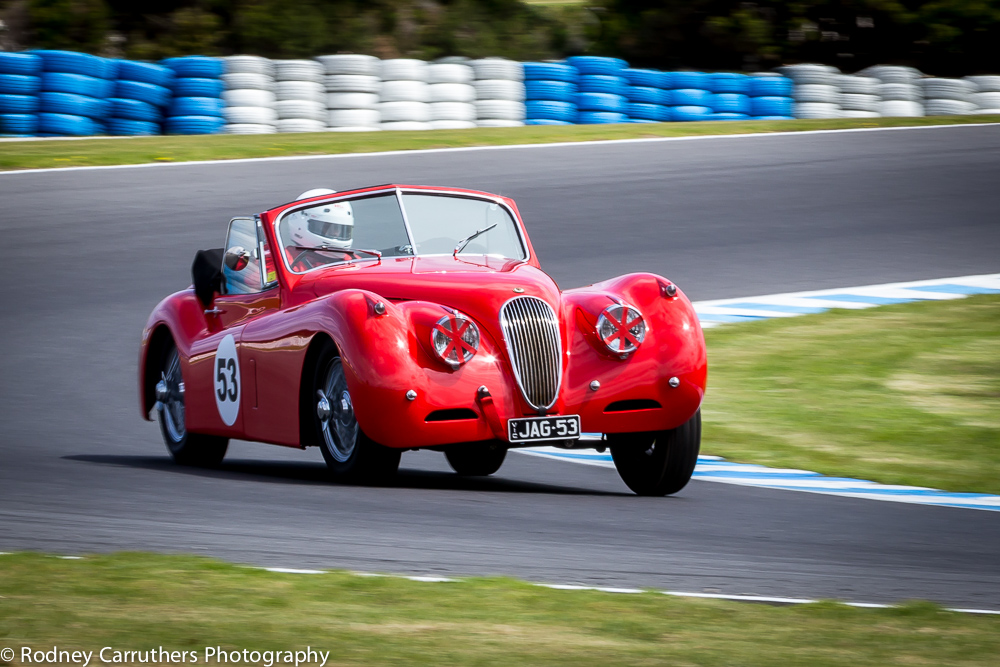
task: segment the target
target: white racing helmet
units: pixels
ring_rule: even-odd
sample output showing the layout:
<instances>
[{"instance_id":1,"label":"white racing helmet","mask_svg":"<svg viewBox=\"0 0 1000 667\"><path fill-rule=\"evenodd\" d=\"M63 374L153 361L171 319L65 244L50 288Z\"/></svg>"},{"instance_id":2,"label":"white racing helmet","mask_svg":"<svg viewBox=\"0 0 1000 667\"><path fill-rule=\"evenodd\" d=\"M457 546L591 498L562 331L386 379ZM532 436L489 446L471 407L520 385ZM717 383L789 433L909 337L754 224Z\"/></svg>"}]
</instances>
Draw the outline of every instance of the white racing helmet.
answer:
<instances>
[{"instance_id":1,"label":"white racing helmet","mask_svg":"<svg viewBox=\"0 0 1000 667\"><path fill-rule=\"evenodd\" d=\"M329 246L346 249L351 249L353 242L353 211L350 202L323 203L317 206L305 209L288 216L288 231L295 244L303 246ZM296 201L328 194L335 194L334 190L320 188L303 192Z\"/></svg>"}]
</instances>

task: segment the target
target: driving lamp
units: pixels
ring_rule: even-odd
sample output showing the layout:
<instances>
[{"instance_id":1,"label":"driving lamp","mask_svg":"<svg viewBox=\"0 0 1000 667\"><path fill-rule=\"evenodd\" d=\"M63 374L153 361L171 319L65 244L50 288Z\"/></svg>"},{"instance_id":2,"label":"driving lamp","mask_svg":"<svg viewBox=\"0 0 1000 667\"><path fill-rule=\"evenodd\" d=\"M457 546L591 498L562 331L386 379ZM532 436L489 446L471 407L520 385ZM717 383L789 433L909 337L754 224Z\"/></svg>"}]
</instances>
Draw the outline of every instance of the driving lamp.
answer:
<instances>
[{"instance_id":1,"label":"driving lamp","mask_svg":"<svg viewBox=\"0 0 1000 667\"><path fill-rule=\"evenodd\" d=\"M636 308L623 304L614 304L605 309L600 316L597 323L596 332L603 343L612 353L623 356L634 352L642 343L646 334L646 326L642 315Z\"/></svg>"},{"instance_id":2,"label":"driving lamp","mask_svg":"<svg viewBox=\"0 0 1000 667\"><path fill-rule=\"evenodd\" d=\"M478 327L462 313L454 312L439 319L432 329L431 336L431 342L435 352L439 358L454 369L469 361L475 354L478 348L480 340L480 333Z\"/></svg>"}]
</instances>

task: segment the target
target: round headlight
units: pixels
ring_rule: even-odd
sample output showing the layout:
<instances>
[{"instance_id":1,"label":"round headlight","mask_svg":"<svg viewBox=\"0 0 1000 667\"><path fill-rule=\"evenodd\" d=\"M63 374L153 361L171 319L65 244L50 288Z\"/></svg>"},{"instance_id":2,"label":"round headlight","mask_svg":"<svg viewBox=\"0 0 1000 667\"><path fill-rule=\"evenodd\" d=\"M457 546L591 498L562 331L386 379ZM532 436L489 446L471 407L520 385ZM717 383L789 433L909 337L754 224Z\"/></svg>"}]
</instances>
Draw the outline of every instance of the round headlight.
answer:
<instances>
[{"instance_id":1,"label":"round headlight","mask_svg":"<svg viewBox=\"0 0 1000 667\"><path fill-rule=\"evenodd\" d=\"M646 326L641 313L630 305L616 304L605 309L600 316L597 323L597 333L601 340L613 354L625 355L635 351L642 343L646 334Z\"/></svg>"},{"instance_id":2,"label":"round headlight","mask_svg":"<svg viewBox=\"0 0 1000 667\"><path fill-rule=\"evenodd\" d=\"M432 346L439 358L453 368L457 368L471 359L477 351L480 340L480 334L477 326L463 314L455 312L441 318L434 326L431 335Z\"/></svg>"}]
</instances>

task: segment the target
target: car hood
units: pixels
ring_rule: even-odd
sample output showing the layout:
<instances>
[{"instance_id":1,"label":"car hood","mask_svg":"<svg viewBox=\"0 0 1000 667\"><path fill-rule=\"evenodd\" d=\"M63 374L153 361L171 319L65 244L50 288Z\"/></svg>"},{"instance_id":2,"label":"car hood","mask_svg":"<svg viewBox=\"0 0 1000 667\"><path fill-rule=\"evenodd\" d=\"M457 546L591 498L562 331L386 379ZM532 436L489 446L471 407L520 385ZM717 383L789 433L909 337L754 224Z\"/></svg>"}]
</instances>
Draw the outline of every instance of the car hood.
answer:
<instances>
[{"instance_id":1,"label":"car hood","mask_svg":"<svg viewBox=\"0 0 1000 667\"><path fill-rule=\"evenodd\" d=\"M404 258L384 258L381 262L367 261L335 266L306 274L299 287L310 290L318 297L344 289L362 289L374 292L392 301L429 301L464 312L492 330L497 324L499 310L506 301L520 295L535 296L544 300L559 313L559 289L555 282L541 270L523 261L473 255L464 255L458 258L450 256Z\"/></svg>"}]
</instances>

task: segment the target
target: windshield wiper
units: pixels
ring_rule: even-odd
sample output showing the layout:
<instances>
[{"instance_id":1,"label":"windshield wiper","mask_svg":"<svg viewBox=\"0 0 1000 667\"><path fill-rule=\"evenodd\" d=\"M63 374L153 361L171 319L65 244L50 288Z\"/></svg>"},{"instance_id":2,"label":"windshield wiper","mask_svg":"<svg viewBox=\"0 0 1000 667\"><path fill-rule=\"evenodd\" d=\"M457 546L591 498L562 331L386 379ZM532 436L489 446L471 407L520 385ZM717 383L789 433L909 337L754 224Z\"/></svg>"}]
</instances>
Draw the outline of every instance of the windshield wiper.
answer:
<instances>
[{"instance_id":1,"label":"windshield wiper","mask_svg":"<svg viewBox=\"0 0 1000 667\"><path fill-rule=\"evenodd\" d=\"M382 258L382 252L377 250L361 249L360 248L346 249L330 245L324 244L319 246L308 246L298 245L294 246L295 249L305 251L309 250L327 252L337 252L350 255L367 254L378 258Z\"/></svg>"},{"instance_id":2,"label":"windshield wiper","mask_svg":"<svg viewBox=\"0 0 1000 667\"><path fill-rule=\"evenodd\" d=\"M470 242L479 236L489 231L498 226L498 222L492 225L478 230L477 231L461 240L456 246L453 252L453 256L457 256L466 246Z\"/></svg>"}]
</instances>

